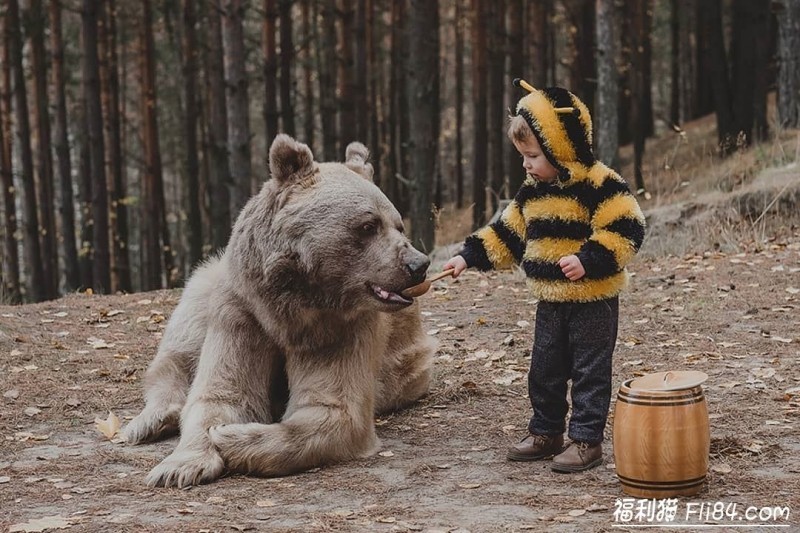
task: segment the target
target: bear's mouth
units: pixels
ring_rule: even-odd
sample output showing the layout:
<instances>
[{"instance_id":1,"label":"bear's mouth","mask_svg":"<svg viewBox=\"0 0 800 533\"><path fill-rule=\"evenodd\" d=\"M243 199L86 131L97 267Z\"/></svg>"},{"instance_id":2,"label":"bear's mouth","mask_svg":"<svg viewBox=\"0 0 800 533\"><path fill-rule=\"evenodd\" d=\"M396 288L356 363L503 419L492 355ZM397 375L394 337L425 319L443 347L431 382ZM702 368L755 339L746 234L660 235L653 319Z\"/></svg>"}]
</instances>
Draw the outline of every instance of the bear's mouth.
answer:
<instances>
[{"instance_id":1,"label":"bear's mouth","mask_svg":"<svg viewBox=\"0 0 800 533\"><path fill-rule=\"evenodd\" d=\"M371 283L368 283L368 287L370 288L372 293L379 301L392 305L406 306L414 303L412 298L405 297L400 294Z\"/></svg>"}]
</instances>

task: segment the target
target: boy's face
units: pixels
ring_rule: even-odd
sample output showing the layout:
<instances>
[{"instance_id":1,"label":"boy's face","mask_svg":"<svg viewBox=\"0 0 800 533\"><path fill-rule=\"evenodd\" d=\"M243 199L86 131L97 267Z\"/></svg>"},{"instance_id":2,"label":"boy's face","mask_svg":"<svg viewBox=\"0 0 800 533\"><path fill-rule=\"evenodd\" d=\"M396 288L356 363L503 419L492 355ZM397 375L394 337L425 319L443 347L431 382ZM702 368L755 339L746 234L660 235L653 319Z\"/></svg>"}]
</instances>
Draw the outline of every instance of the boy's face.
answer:
<instances>
[{"instance_id":1,"label":"boy's face","mask_svg":"<svg viewBox=\"0 0 800 533\"><path fill-rule=\"evenodd\" d=\"M546 182L551 182L555 180L558 174L558 170L547 160L535 136L531 135L523 142L513 141L514 146L523 158L523 166L528 175L539 181Z\"/></svg>"}]
</instances>

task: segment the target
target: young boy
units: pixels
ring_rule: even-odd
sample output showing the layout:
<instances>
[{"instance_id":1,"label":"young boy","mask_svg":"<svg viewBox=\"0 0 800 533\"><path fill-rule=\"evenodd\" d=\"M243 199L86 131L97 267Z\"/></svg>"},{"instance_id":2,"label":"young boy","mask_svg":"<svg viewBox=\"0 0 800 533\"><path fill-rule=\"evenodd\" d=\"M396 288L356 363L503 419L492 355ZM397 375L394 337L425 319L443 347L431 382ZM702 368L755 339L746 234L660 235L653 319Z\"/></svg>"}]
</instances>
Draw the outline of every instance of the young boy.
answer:
<instances>
[{"instance_id":1,"label":"young boy","mask_svg":"<svg viewBox=\"0 0 800 533\"><path fill-rule=\"evenodd\" d=\"M602 442L611 396L612 355L617 337L618 315L618 295L628 282L625 266L639 250L644 234L645 218L626 184L618 174L594 158L592 151L592 125L588 109L576 96L562 88L535 89L520 79L514 83L530 92L517 103L516 114L511 120L508 135L521 155L527 178L498 221L477 231L466 239L462 250L443 267L455 269L454 278L469 266L484 270L505 268L516 262L524 269L531 292L539 300L528 385L533 412L526 437L508 450L507 458L514 461L532 461L554 456L551 469L562 472L579 472L602 463ZM572 379L572 411L568 433L571 443L564 449L565 419L568 411L567 382Z\"/></svg>"}]
</instances>

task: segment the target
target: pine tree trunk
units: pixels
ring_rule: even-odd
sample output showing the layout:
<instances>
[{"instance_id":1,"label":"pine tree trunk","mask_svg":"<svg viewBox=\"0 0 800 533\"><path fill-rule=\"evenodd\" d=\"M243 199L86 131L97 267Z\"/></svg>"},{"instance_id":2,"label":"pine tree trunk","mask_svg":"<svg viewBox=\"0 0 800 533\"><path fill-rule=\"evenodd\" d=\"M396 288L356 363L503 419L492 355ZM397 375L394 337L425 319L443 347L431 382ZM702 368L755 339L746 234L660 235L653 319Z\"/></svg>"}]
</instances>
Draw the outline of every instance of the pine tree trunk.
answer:
<instances>
[{"instance_id":1,"label":"pine tree trunk","mask_svg":"<svg viewBox=\"0 0 800 533\"><path fill-rule=\"evenodd\" d=\"M337 50L339 110L339 138L342 148L346 147L351 142L357 140L361 141L356 134L356 122L355 83L355 62L353 41L354 35L354 21L355 15L354 0L338 0L338 11L341 17L341 22L338 27L337 38Z\"/></svg>"},{"instance_id":2,"label":"pine tree trunk","mask_svg":"<svg viewBox=\"0 0 800 533\"><path fill-rule=\"evenodd\" d=\"M292 13L293 0L279 0L280 22L280 96L283 131L291 136L295 136L294 108L292 98L292 91L294 83L294 77L292 73L292 67L294 56Z\"/></svg>"},{"instance_id":3,"label":"pine tree trunk","mask_svg":"<svg viewBox=\"0 0 800 533\"><path fill-rule=\"evenodd\" d=\"M109 172L109 195L111 202L111 211L114 265L113 269L114 289L126 292L132 291L130 259L129 254L129 231L126 176L122 151L122 131L119 65L117 50L117 7L116 0L106 0L105 7L106 32L105 47L107 70L107 104L105 111L107 122L107 137L106 141Z\"/></svg>"},{"instance_id":4,"label":"pine tree trunk","mask_svg":"<svg viewBox=\"0 0 800 533\"><path fill-rule=\"evenodd\" d=\"M508 194L505 190L504 149L506 114L503 106L505 90L504 84L505 44L505 0L495 0L489 3L488 24L488 42L489 46L488 75L488 117L486 127L488 131L488 157L489 199L492 214L497 210L501 196L505 198Z\"/></svg>"},{"instance_id":5,"label":"pine tree trunk","mask_svg":"<svg viewBox=\"0 0 800 533\"><path fill-rule=\"evenodd\" d=\"M595 148L595 155L599 160L612 167L617 167L618 135L618 73L616 65L615 29L614 5L613 0L596 0L597 66L597 106L594 114Z\"/></svg>"},{"instance_id":6,"label":"pine tree trunk","mask_svg":"<svg viewBox=\"0 0 800 533\"><path fill-rule=\"evenodd\" d=\"M248 86L245 67L245 53L243 28L244 0L224 0L223 5L222 32L228 125L228 147L230 171L234 185L233 196L233 212L238 214L249 198L254 189L255 178L252 174L250 156L250 140Z\"/></svg>"},{"instance_id":7,"label":"pine tree trunk","mask_svg":"<svg viewBox=\"0 0 800 533\"><path fill-rule=\"evenodd\" d=\"M742 136L742 141L749 145L754 136L754 125L757 121L766 126L766 104L767 52L769 37L769 5L764 2L753 2L749 0L735 0L733 6L732 69L731 83L733 90L733 107L736 124L736 136ZM759 138L766 138L766 131L760 131ZM755 114L757 109L762 114L757 120Z\"/></svg>"},{"instance_id":8,"label":"pine tree trunk","mask_svg":"<svg viewBox=\"0 0 800 533\"><path fill-rule=\"evenodd\" d=\"M205 67L206 82L208 98L208 120L209 143L208 155L210 160L209 169L209 183L211 202L212 234L212 252L217 252L227 245L232 225L231 202L233 187L233 180L229 167L228 142L228 130L221 21L221 14L214 4L208 7L207 20L207 41Z\"/></svg>"},{"instance_id":9,"label":"pine tree trunk","mask_svg":"<svg viewBox=\"0 0 800 533\"><path fill-rule=\"evenodd\" d=\"M367 57L369 45L367 43L366 16L367 0L356 0L354 34L354 76L353 99L355 107L355 138L364 143L368 142L367 127L368 116L371 112L370 103L367 97Z\"/></svg>"},{"instance_id":10,"label":"pine tree trunk","mask_svg":"<svg viewBox=\"0 0 800 533\"><path fill-rule=\"evenodd\" d=\"M525 49L527 53L525 64L529 66L525 73L525 79L535 87L544 88L549 84L548 75L551 68L549 59L553 53L550 49L551 37L551 18L553 7L552 0L534 0L528 2L526 8L526 19L528 24L525 37Z\"/></svg>"},{"instance_id":11,"label":"pine tree trunk","mask_svg":"<svg viewBox=\"0 0 800 533\"><path fill-rule=\"evenodd\" d=\"M264 115L266 142L268 147L272 142L279 132L279 118L277 88L278 66L276 43L276 24L278 17L277 0L264 0L263 7L265 13L262 30L262 44L264 59L264 80L265 98L263 111Z\"/></svg>"},{"instance_id":12,"label":"pine tree trunk","mask_svg":"<svg viewBox=\"0 0 800 533\"><path fill-rule=\"evenodd\" d=\"M457 210L464 206L464 179L463 156L463 136L464 110L464 86L465 82L464 71L464 41L467 17L462 5L463 0L455 0L455 51L454 55L455 69L455 147L454 168L455 190L455 202Z\"/></svg>"},{"instance_id":13,"label":"pine tree trunk","mask_svg":"<svg viewBox=\"0 0 800 533\"><path fill-rule=\"evenodd\" d=\"M46 56L44 30L46 19L41 0L30 0L27 17L29 25L31 49L31 62L34 84L34 115L36 123L36 136L38 140L37 155L37 187L41 229L40 236L42 254L45 298L50 299L57 297L59 283L57 253L51 137L47 81L47 67L48 60Z\"/></svg>"},{"instance_id":14,"label":"pine tree trunk","mask_svg":"<svg viewBox=\"0 0 800 533\"><path fill-rule=\"evenodd\" d=\"M376 51L379 42L383 41L383 35L375 25L375 15L374 0L365 0L365 38L367 50L366 57L367 94L366 96L368 108L368 125L367 138L373 164L378 171L378 175L374 178L377 186L382 187L385 177L382 173L384 157L382 134L380 125L382 120L383 110L383 95L381 89L382 68L376 57Z\"/></svg>"},{"instance_id":15,"label":"pine tree trunk","mask_svg":"<svg viewBox=\"0 0 800 533\"><path fill-rule=\"evenodd\" d=\"M424 252L432 252L434 242L434 225L432 215L433 185L436 173L439 109L439 30L438 0L411 0L408 21L409 53L405 64L409 118L409 179L413 184L413 195L411 203L411 240L413 245Z\"/></svg>"},{"instance_id":16,"label":"pine tree trunk","mask_svg":"<svg viewBox=\"0 0 800 533\"><path fill-rule=\"evenodd\" d=\"M162 287L162 255L170 251L167 243L161 243L163 212L164 206L162 168L159 142L156 101L157 103L154 57L154 49L150 0L142 0L143 14L140 43L141 114L144 143L144 171L142 185L142 208L141 225L143 258L142 263L142 290L154 290ZM171 271L167 268L167 279Z\"/></svg>"},{"instance_id":17,"label":"pine tree trunk","mask_svg":"<svg viewBox=\"0 0 800 533\"><path fill-rule=\"evenodd\" d=\"M473 213L472 221L474 230L486 224L486 202L487 142L488 138L486 126L487 120L487 39L486 25L487 17L486 0L472 0L472 68L474 144L473 165L473 185L472 189Z\"/></svg>"},{"instance_id":18,"label":"pine tree trunk","mask_svg":"<svg viewBox=\"0 0 800 533\"><path fill-rule=\"evenodd\" d=\"M12 161L11 102L11 81L9 36L9 17L5 16L2 21L4 25L1 29L2 61L0 65L0 185L3 191L4 209L3 230L4 228L3 249L2 276L0 288L0 295L3 303L12 304L21 302L20 279L20 269L17 238L16 192L14 187Z\"/></svg>"},{"instance_id":19,"label":"pine tree trunk","mask_svg":"<svg viewBox=\"0 0 800 533\"><path fill-rule=\"evenodd\" d=\"M81 84L81 99L78 134L76 135L79 145L79 164L78 173L80 177L79 184L80 208L80 228L79 239L80 247L79 251L80 287L86 289L94 286L93 275L93 253L92 194L91 171L91 160L88 118L86 99L86 86Z\"/></svg>"},{"instance_id":20,"label":"pine tree trunk","mask_svg":"<svg viewBox=\"0 0 800 533\"><path fill-rule=\"evenodd\" d=\"M504 86L506 104L503 109L504 115L513 114L517 101L523 96L515 86L508 81L524 76L524 58L522 17L524 10L524 0L508 0L506 15L506 22L508 30L508 43L509 71L504 77ZM508 180L508 193L513 196L525 180L525 172L519 154L511 142L506 140L506 161ZM508 139L503 131L503 138Z\"/></svg>"},{"instance_id":21,"label":"pine tree trunk","mask_svg":"<svg viewBox=\"0 0 800 533\"><path fill-rule=\"evenodd\" d=\"M680 100L681 90L680 38L681 34L680 27L680 13L679 4L680 0L670 0L670 35L671 39L670 62L670 120L672 124L677 126L681 122L680 117L680 111L681 107Z\"/></svg>"},{"instance_id":22,"label":"pine tree trunk","mask_svg":"<svg viewBox=\"0 0 800 533\"><path fill-rule=\"evenodd\" d=\"M720 0L706 0L701 11L704 32L707 37L707 46L706 55L712 69L704 74L710 79L717 121L718 139L720 148L723 154L729 154L735 149L736 121L732 106L732 93L729 80L727 55L725 50L722 23L722 16Z\"/></svg>"},{"instance_id":23,"label":"pine tree trunk","mask_svg":"<svg viewBox=\"0 0 800 533\"><path fill-rule=\"evenodd\" d=\"M778 78L778 120L782 128L795 128L800 127L800 0L782 0L781 4L782 10L778 16L779 24L779 37L778 54L780 64Z\"/></svg>"},{"instance_id":24,"label":"pine tree trunk","mask_svg":"<svg viewBox=\"0 0 800 533\"><path fill-rule=\"evenodd\" d=\"M642 169L647 132L646 83L646 66L645 41L648 29L646 12L649 7L649 1L629 0L630 15L632 23L632 40L631 103L631 125L634 148L634 165L635 185L637 192L646 190Z\"/></svg>"},{"instance_id":25,"label":"pine tree trunk","mask_svg":"<svg viewBox=\"0 0 800 533\"><path fill-rule=\"evenodd\" d=\"M200 110L197 91L198 79L198 52L196 26L195 0L183 0L183 55L185 115L184 132L186 144L186 165L188 204L189 260L192 270L203 257L203 244L202 225L200 208L201 200L199 189L199 164L198 159L197 120Z\"/></svg>"},{"instance_id":26,"label":"pine tree trunk","mask_svg":"<svg viewBox=\"0 0 800 533\"><path fill-rule=\"evenodd\" d=\"M27 92L25 86L25 77L23 68L21 28L20 23L18 0L8 0L6 16L9 39L11 69L12 73L16 120L16 128L21 164L24 199L24 248L26 260L25 271L30 272L27 280L29 299L36 302L44 300L47 296L39 235L40 231L31 143L31 131L28 112Z\"/></svg>"},{"instance_id":27,"label":"pine tree trunk","mask_svg":"<svg viewBox=\"0 0 800 533\"><path fill-rule=\"evenodd\" d=\"M85 89L88 132L92 189L93 258L93 279L95 292L106 293L110 292L110 262L108 192L105 168L105 150L100 89L98 45L98 4L93 0L83 0L82 23L83 66L82 72Z\"/></svg>"},{"instance_id":28,"label":"pine tree trunk","mask_svg":"<svg viewBox=\"0 0 800 533\"><path fill-rule=\"evenodd\" d=\"M321 30L319 35L317 51L319 78L319 90L323 156L325 160L336 160L338 154L337 143L337 105L336 98L337 76L336 41L336 0L321 0Z\"/></svg>"},{"instance_id":29,"label":"pine tree trunk","mask_svg":"<svg viewBox=\"0 0 800 533\"><path fill-rule=\"evenodd\" d=\"M312 27L311 21L312 11L310 4L314 0L301 0L301 11L303 42L303 46L300 51L303 76L303 97L304 109L303 118L304 142L313 149L315 140L315 121L313 79L315 74L315 70L312 63L313 59L312 51L313 45L316 41L316 24Z\"/></svg>"}]
</instances>

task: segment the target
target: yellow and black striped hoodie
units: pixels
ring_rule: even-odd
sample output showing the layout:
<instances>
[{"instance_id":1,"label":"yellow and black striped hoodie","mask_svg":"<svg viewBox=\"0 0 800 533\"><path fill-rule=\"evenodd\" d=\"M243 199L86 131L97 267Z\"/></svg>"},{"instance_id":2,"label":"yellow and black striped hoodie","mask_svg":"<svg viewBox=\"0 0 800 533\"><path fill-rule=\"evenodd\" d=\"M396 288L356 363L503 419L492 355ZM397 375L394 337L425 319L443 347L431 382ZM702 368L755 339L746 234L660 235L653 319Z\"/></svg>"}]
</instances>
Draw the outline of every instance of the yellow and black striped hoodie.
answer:
<instances>
[{"instance_id":1,"label":"yellow and black striped hoodie","mask_svg":"<svg viewBox=\"0 0 800 533\"><path fill-rule=\"evenodd\" d=\"M643 242L645 223L643 213L624 180L615 172L594 158L592 151L592 125L588 109L575 95L562 88L535 89L521 82L531 92L518 102L516 113L524 118L536 137L547 159L558 171L558 178L552 183L540 182L529 176L499 219L468 237L461 252L468 265L482 270L499 269L519 263L527 274L529 288L537 299L553 302L586 302L617 296L627 286L628 274L624 267L635 255ZM587 273L579 280L570 282L557 264L560 258L572 254L577 255Z\"/></svg>"}]
</instances>

